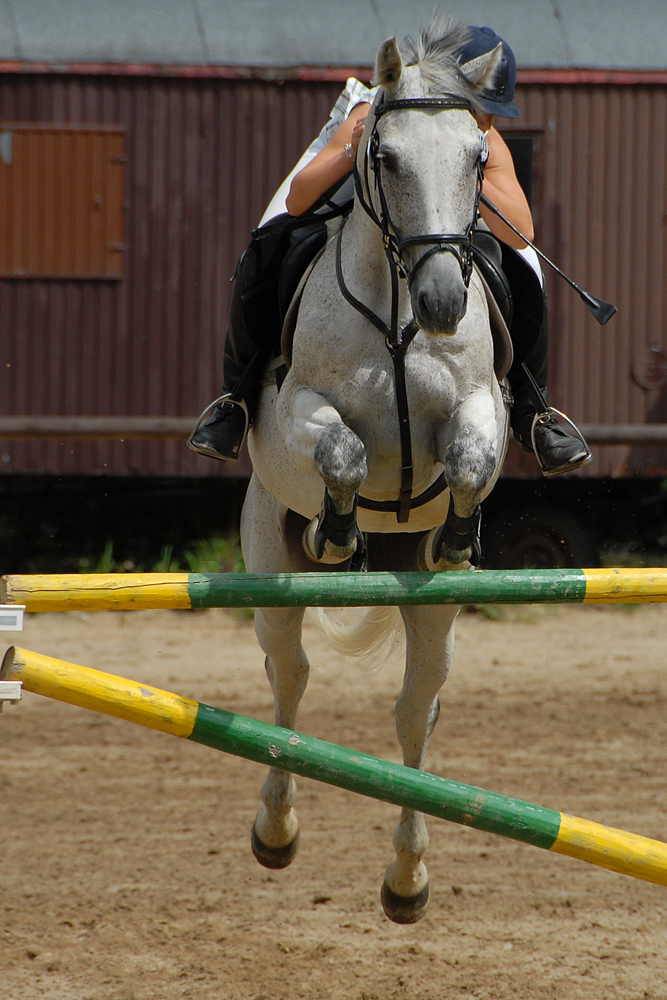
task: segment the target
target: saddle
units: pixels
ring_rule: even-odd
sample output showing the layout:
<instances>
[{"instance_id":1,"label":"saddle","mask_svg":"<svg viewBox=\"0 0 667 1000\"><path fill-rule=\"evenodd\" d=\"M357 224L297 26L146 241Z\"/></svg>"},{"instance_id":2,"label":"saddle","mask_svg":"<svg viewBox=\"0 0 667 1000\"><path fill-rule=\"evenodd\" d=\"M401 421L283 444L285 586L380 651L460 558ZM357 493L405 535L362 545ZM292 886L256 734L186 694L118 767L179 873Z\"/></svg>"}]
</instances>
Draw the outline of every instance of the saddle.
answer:
<instances>
[{"instance_id":1,"label":"saddle","mask_svg":"<svg viewBox=\"0 0 667 1000\"><path fill-rule=\"evenodd\" d=\"M502 252L500 243L489 233L482 231L476 231L472 248L474 266L481 280L487 301L491 331L494 349L494 371L499 383L506 377L513 363L514 353L510 331L513 315L513 299L511 289L502 265Z\"/></svg>"},{"instance_id":2,"label":"saddle","mask_svg":"<svg viewBox=\"0 0 667 1000\"><path fill-rule=\"evenodd\" d=\"M299 310L304 290L314 268L324 252L326 243L316 251L315 255L306 266L294 291L285 314L281 336L281 353L285 366L285 373L291 366L293 340L297 322Z\"/></svg>"},{"instance_id":3,"label":"saddle","mask_svg":"<svg viewBox=\"0 0 667 1000\"><path fill-rule=\"evenodd\" d=\"M491 234L482 230L475 230L473 246L473 260L486 292L490 315L495 355L494 368L498 377L502 377L498 373L506 364L504 340L509 336L511 353L505 375L511 368L516 369L529 355L536 343L546 319L546 306L545 293L537 274L526 260L516 249L501 243Z\"/></svg>"},{"instance_id":4,"label":"saddle","mask_svg":"<svg viewBox=\"0 0 667 1000\"><path fill-rule=\"evenodd\" d=\"M242 258L237 269L237 280L241 281L241 296L243 320L252 340L270 359L267 370L268 382L277 381L279 388L287 370L281 355L281 330L290 329L292 338L305 280L325 246L327 239L327 219L310 216L295 218L286 214L278 217L265 227L254 232L250 246Z\"/></svg>"}]
</instances>

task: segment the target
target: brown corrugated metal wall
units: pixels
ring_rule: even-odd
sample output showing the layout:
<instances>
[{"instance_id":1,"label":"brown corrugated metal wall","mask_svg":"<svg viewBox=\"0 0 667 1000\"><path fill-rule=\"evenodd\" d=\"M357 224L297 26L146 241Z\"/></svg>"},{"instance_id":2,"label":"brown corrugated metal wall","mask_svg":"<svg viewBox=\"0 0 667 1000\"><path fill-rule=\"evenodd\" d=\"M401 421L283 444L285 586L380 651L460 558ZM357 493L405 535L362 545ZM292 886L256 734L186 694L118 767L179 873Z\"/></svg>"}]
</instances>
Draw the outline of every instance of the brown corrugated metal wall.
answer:
<instances>
[{"instance_id":1,"label":"brown corrugated metal wall","mask_svg":"<svg viewBox=\"0 0 667 1000\"><path fill-rule=\"evenodd\" d=\"M521 86L522 119L512 123L513 128L537 131L536 242L581 287L617 305L619 312L605 327L598 326L576 294L545 265L550 303L550 401L578 422L599 424L667 422L667 372L652 382L655 388L642 388L631 374L647 362L652 347L667 353L667 302L664 277L666 230L665 182L667 89L664 85L599 85ZM667 467L667 448L595 447L595 461L580 474L591 477L628 473L662 474ZM505 475L532 474L532 460L511 451Z\"/></svg>"},{"instance_id":2,"label":"brown corrugated metal wall","mask_svg":"<svg viewBox=\"0 0 667 1000\"><path fill-rule=\"evenodd\" d=\"M0 79L0 121L121 125L127 133L126 277L120 281L4 279L0 291L0 405L2 414L186 415L198 412L218 392L231 277L236 261L271 194L323 122L340 88L339 83L61 76L9 74ZM620 314L601 330L570 288L548 275L552 330L551 401L579 422L667 422L667 400L661 378L648 390L631 378L632 367L641 368L651 347L665 351L665 225L666 87L660 86L549 85L520 86L523 117L510 127L536 133L537 165L535 208L538 245L584 288L618 304ZM181 475L217 475L238 471L190 454L182 443L4 443L0 443L0 472ZM586 475L664 469L666 449L630 448L600 448ZM534 475L535 464L512 453L507 471L514 475Z\"/></svg>"},{"instance_id":3,"label":"brown corrugated metal wall","mask_svg":"<svg viewBox=\"0 0 667 1000\"><path fill-rule=\"evenodd\" d=\"M272 193L325 120L341 85L268 84L257 82L6 75L0 81L0 122L115 123L127 129L127 194L125 279L121 281L3 280L0 290L0 407L3 414L187 415L199 412L220 390L222 351L232 274L237 260ZM218 475L238 470L191 454L182 442L70 443L0 442L0 473L24 472L85 474Z\"/></svg>"}]
</instances>

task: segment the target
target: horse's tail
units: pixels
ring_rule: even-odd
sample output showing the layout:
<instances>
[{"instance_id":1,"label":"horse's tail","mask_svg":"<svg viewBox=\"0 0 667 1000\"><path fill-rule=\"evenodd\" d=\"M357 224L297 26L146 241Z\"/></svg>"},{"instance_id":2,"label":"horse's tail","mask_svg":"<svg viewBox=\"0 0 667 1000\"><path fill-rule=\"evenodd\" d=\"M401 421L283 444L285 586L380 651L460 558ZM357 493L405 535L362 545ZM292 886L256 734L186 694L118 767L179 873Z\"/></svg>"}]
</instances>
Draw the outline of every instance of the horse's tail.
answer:
<instances>
[{"instance_id":1,"label":"horse's tail","mask_svg":"<svg viewBox=\"0 0 667 1000\"><path fill-rule=\"evenodd\" d=\"M387 657L401 645L404 637L403 623L398 608L394 607L377 606L361 608L310 608L309 613L310 619L321 636L337 651L345 655L358 658L364 667L371 669L379 669L386 661Z\"/></svg>"}]
</instances>

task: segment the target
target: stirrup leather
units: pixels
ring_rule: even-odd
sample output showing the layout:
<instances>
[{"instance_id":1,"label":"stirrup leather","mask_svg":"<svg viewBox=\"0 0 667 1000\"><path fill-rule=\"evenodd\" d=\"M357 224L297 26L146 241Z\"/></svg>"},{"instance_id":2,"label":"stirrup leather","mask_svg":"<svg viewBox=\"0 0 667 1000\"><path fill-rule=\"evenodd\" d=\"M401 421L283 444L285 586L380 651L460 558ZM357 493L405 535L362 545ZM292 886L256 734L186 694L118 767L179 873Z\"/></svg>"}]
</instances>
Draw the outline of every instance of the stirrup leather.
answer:
<instances>
[{"instance_id":1,"label":"stirrup leather","mask_svg":"<svg viewBox=\"0 0 667 1000\"><path fill-rule=\"evenodd\" d=\"M581 431L567 415L554 407L548 406L543 412L535 414L531 425L531 446L542 472L545 477L561 474L562 472L576 469L592 461L593 455ZM553 469L549 469L544 466L536 446L535 429L541 424L546 423L553 417L560 418L571 428L575 436L581 443L586 453L585 457L575 463L569 464Z\"/></svg>"},{"instance_id":2,"label":"stirrup leather","mask_svg":"<svg viewBox=\"0 0 667 1000\"><path fill-rule=\"evenodd\" d=\"M230 456L231 459L237 459L248 432L250 419L247 404L242 400L236 400L231 398L231 393L225 393L213 401L207 406L198 419L187 441L187 446L192 450L200 454L204 453L193 442L194 437L207 417L215 408L223 403L227 402L240 407L243 411L245 416L245 426L243 434L237 446L232 452Z\"/></svg>"}]
</instances>

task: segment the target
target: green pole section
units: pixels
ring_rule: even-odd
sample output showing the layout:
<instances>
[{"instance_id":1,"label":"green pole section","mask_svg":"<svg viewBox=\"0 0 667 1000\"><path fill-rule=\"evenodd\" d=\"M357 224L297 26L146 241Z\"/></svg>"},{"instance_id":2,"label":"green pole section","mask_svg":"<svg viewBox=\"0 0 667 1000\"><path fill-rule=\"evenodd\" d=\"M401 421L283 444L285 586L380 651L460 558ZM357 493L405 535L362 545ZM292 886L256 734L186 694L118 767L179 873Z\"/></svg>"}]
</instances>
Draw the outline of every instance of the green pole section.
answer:
<instances>
[{"instance_id":1,"label":"green pole section","mask_svg":"<svg viewBox=\"0 0 667 1000\"><path fill-rule=\"evenodd\" d=\"M192 608L242 607L331 606L335 607L495 603L513 604L536 603L582 603L586 592L586 577L581 569L555 570L509 570L436 573L422 572L399 573L383 572L358 573L322 572L291 574L191 574L188 580L188 590Z\"/></svg>"},{"instance_id":2,"label":"green pole section","mask_svg":"<svg viewBox=\"0 0 667 1000\"><path fill-rule=\"evenodd\" d=\"M561 819L560 812L393 763L324 741L199 703L195 724L189 739L215 749L346 789L373 798L421 811L430 815L547 849L551 848L558 836Z\"/></svg>"}]
</instances>

